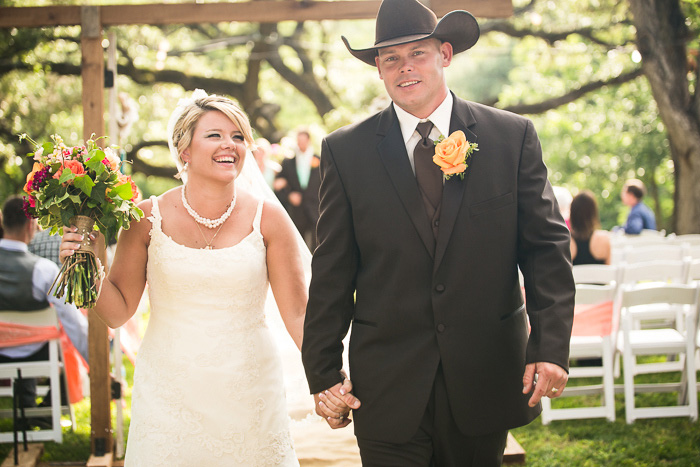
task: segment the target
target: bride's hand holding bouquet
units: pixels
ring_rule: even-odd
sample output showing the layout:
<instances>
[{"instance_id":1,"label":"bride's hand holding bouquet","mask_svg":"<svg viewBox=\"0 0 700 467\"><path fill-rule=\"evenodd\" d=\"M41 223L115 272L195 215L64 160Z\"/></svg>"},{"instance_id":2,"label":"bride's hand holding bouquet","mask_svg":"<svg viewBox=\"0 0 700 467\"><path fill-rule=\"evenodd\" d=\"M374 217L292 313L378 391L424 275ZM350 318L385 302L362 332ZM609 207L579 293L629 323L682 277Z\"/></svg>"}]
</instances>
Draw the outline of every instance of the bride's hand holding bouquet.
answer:
<instances>
[{"instance_id":1,"label":"bride's hand holding bouquet","mask_svg":"<svg viewBox=\"0 0 700 467\"><path fill-rule=\"evenodd\" d=\"M93 231L97 230L104 235L106 241L114 238L121 228L128 229L132 220L139 220L144 214L135 204L139 192L131 178L120 171L121 161L111 148L101 149L92 138L83 146L67 147L60 136L52 135L53 142L38 144L26 135L21 135L20 140L26 139L35 146L35 151L27 155L36 161L24 188L25 194L25 210L28 216L35 217L44 229L50 229L52 234L65 227L82 236L81 247L67 257L62 251L63 266L52 288L54 296L61 298L65 293L67 302L73 303L78 307L92 308L99 296L98 285L102 269L96 256Z\"/></svg>"}]
</instances>

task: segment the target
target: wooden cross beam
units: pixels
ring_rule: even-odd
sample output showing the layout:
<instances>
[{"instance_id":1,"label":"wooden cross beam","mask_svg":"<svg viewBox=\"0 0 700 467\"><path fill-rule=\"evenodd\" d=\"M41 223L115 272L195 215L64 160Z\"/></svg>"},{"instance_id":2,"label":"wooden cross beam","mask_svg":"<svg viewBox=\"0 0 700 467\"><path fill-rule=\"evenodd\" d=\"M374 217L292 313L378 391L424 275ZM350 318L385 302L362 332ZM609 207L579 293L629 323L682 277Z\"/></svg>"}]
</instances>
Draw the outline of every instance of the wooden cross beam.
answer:
<instances>
[{"instance_id":1,"label":"wooden cross beam","mask_svg":"<svg viewBox=\"0 0 700 467\"><path fill-rule=\"evenodd\" d=\"M273 23L284 21L368 19L375 18L381 2L380 0L345 0L331 1L309 0L261 0L235 3L210 3L204 4L192 3L170 4L112 5L98 6L102 26L145 24L155 25L166 24L186 24L227 22L231 21ZM24 7L0 7L0 28L81 25L81 6L68 6ZM440 17L452 10L461 9L469 11L477 17L492 18L512 16L513 11L512 0L426 0L425 2Z\"/></svg>"}]
</instances>

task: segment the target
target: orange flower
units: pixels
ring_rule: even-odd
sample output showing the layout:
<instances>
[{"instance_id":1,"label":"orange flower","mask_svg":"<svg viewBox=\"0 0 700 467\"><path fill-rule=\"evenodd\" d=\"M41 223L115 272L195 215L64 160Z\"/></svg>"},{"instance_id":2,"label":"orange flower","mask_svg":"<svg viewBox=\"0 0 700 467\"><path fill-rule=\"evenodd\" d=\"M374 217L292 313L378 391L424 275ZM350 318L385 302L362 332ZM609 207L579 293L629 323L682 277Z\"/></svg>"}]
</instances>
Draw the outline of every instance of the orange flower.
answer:
<instances>
[{"instance_id":1,"label":"orange flower","mask_svg":"<svg viewBox=\"0 0 700 467\"><path fill-rule=\"evenodd\" d=\"M39 171L44 169L43 165L35 161L32 171L27 175L26 179L26 183L24 187L24 191L28 194L32 195L31 194L32 185L34 180L35 174Z\"/></svg>"},{"instance_id":2,"label":"orange flower","mask_svg":"<svg viewBox=\"0 0 700 467\"><path fill-rule=\"evenodd\" d=\"M432 161L439 166L443 172L445 179L449 179L453 175L459 174L463 179L464 172L468 166L467 161L469 156L473 150L478 150L476 144L467 142L465 134L462 131L458 130L436 144L435 154Z\"/></svg>"},{"instance_id":3,"label":"orange flower","mask_svg":"<svg viewBox=\"0 0 700 467\"><path fill-rule=\"evenodd\" d=\"M311 168L315 168L319 167L320 163L320 158L313 156L310 163L311 167Z\"/></svg>"},{"instance_id":4,"label":"orange flower","mask_svg":"<svg viewBox=\"0 0 700 467\"><path fill-rule=\"evenodd\" d=\"M80 175L85 173L84 166L79 161L73 160L67 160L63 162L61 167L53 177L55 179L59 179L63 172L67 167L74 175Z\"/></svg>"}]
</instances>

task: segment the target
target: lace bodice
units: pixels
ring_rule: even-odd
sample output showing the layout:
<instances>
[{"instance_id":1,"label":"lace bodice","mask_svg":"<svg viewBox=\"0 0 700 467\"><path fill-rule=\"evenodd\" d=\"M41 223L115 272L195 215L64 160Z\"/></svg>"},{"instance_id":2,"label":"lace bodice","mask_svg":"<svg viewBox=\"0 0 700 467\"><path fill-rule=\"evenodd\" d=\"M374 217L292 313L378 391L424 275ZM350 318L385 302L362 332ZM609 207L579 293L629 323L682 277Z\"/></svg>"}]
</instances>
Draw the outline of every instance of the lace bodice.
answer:
<instances>
[{"instance_id":1,"label":"lace bodice","mask_svg":"<svg viewBox=\"0 0 700 467\"><path fill-rule=\"evenodd\" d=\"M157 199L152 196L151 239L148 251L147 278L151 310L148 327L137 359L132 400L132 419L127 447L126 466L190 466L194 465L233 466L297 465L289 432L279 357L265 322L264 308L268 285L265 247L260 228L263 203L259 203L251 233L233 247L212 250L194 249L181 245L163 233Z\"/></svg>"}]
</instances>

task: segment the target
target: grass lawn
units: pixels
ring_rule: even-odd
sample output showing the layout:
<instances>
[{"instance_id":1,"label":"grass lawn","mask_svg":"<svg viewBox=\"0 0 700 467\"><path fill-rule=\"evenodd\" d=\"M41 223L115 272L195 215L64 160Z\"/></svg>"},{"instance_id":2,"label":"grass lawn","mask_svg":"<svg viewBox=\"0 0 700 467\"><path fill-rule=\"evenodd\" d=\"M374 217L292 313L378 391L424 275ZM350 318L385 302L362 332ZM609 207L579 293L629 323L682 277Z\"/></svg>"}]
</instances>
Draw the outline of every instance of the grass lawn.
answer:
<instances>
[{"instance_id":1,"label":"grass lawn","mask_svg":"<svg viewBox=\"0 0 700 467\"><path fill-rule=\"evenodd\" d=\"M616 396L617 420L612 424L603 419L587 420L555 421L545 428L538 419L529 425L511 431L525 450L528 466L700 466L700 422L691 423L688 418L638 420L632 426L625 423L623 395ZM49 442L45 444L44 461L51 462L86 461L89 456L90 407L88 398L74 406L77 420L77 431L73 433L64 428L64 443L60 444ZM637 397L638 405L652 405L660 402L665 404L673 400L676 394L644 394ZM555 407L571 406L574 402L586 402L585 398L561 398L553 402ZM125 430L128 430L130 389L126 389ZM0 461L10 453L11 444L0 444ZM128 383L132 381L133 368L129 361L125 359ZM11 430L11 421L0 420L0 430ZM588 402L592 401L593 397L588 397ZM615 382L621 384L621 378Z\"/></svg>"}]
</instances>

